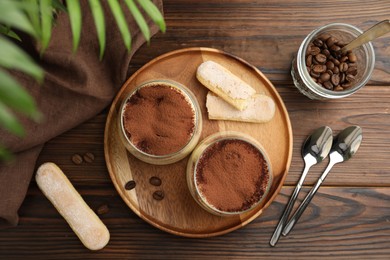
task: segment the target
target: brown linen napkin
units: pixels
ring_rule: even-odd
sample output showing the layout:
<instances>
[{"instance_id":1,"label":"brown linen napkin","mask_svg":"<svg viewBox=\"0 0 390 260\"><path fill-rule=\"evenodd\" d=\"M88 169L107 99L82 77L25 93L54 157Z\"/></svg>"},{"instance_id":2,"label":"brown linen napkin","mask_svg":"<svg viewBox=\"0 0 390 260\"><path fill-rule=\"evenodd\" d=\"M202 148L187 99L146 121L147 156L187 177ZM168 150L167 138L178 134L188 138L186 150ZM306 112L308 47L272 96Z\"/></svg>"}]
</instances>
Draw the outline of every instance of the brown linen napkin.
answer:
<instances>
[{"instance_id":1,"label":"brown linen napkin","mask_svg":"<svg viewBox=\"0 0 390 260\"><path fill-rule=\"evenodd\" d=\"M101 1L104 7L106 26L106 48L103 60L99 61L99 47L94 22L87 1L80 1L82 7L83 19L82 35L79 47L76 53L72 54L72 38L69 20L66 14L60 12L53 29L51 42L40 62L46 71L44 83L40 86L32 79L21 73L15 73L17 79L35 98L40 110L44 115L44 121L38 124L26 119L22 120L26 130L26 137L22 139L0 130L0 142L16 154L15 159L11 164L0 164L0 227L15 226L18 222L18 210L25 197L33 172L36 160L45 142L91 118L108 106L127 77L127 72L130 60L135 51L146 41L127 9L125 13L128 18L128 23L132 36L132 49L129 53L123 44L121 36L114 19L105 1ZM159 31L157 27L149 21L152 35ZM154 0L156 4L162 12L162 0ZM33 49L32 55L37 55L37 51Z\"/></svg>"}]
</instances>

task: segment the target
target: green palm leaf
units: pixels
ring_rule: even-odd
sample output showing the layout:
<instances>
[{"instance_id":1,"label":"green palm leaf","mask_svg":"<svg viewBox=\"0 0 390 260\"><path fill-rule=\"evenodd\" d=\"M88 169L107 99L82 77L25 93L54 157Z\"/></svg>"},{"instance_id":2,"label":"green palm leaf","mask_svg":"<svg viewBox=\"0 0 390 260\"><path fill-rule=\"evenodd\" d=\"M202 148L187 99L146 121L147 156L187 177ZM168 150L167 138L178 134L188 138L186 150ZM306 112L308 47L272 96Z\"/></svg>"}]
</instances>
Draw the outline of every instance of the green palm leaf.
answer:
<instances>
[{"instance_id":1,"label":"green palm leaf","mask_svg":"<svg viewBox=\"0 0 390 260\"><path fill-rule=\"evenodd\" d=\"M11 153L0 144L0 159L3 159L5 161L10 161L13 157Z\"/></svg>"},{"instance_id":2,"label":"green palm leaf","mask_svg":"<svg viewBox=\"0 0 390 260\"><path fill-rule=\"evenodd\" d=\"M99 1L100 0L89 0L89 4L92 12L95 24L99 42L100 49L100 53L99 55L100 59L102 59L104 54L106 38L105 26L105 22L103 9Z\"/></svg>"},{"instance_id":3,"label":"green palm leaf","mask_svg":"<svg viewBox=\"0 0 390 260\"><path fill-rule=\"evenodd\" d=\"M149 43L150 40L150 30L148 25L141 13L133 1L134 0L125 0L126 3L130 11L138 25L145 38Z\"/></svg>"},{"instance_id":4,"label":"green palm leaf","mask_svg":"<svg viewBox=\"0 0 390 260\"><path fill-rule=\"evenodd\" d=\"M137 0L137 1L145 11L151 18L159 27L162 32L165 32L166 30L166 26L165 21L163 16L160 12L158 8L154 5L152 1L148 0Z\"/></svg>"},{"instance_id":5,"label":"green palm leaf","mask_svg":"<svg viewBox=\"0 0 390 260\"><path fill-rule=\"evenodd\" d=\"M52 0L52 5L55 10L57 10L62 11L67 13L67 9L66 8L62 3L60 0Z\"/></svg>"},{"instance_id":6,"label":"green palm leaf","mask_svg":"<svg viewBox=\"0 0 390 260\"><path fill-rule=\"evenodd\" d=\"M23 127L16 118L5 105L4 103L0 101L0 125L2 126L9 131L18 136L23 136L25 133Z\"/></svg>"},{"instance_id":7,"label":"green palm leaf","mask_svg":"<svg viewBox=\"0 0 390 260\"><path fill-rule=\"evenodd\" d=\"M77 49L80 41L81 31L81 26L82 20L80 3L79 0L68 0L66 1L69 14L70 22L72 31L73 39L73 52L76 52Z\"/></svg>"},{"instance_id":8,"label":"green palm leaf","mask_svg":"<svg viewBox=\"0 0 390 260\"><path fill-rule=\"evenodd\" d=\"M24 11L24 8L22 8L19 1L5 0L1 0L0 3L0 23L3 23L5 25L16 28L29 34L37 38L37 34L33 26L27 17Z\"/></svg>"},{"instance_id":9,"label":"green palm leaf","mask_svg":"<svg viewBox=\"0 0 390 260\"><path fill-rule=\"evenodd\" d=\"M30 95L25 89L21 87L19 83L15 80L5 71L0 69L0 102L17 111L21 112L30 117L36 120L39 120L41 116L37 109L34 99Z\"/></svg>"},{"instance_id":10,"label":"green palm leaf","mask_svg":"<svg viewBox=\"0 0 390 260\"><path fill-rule=\"evenodd\" d=\"M34 62L30 56L29 56L22 50L14 44L3 37L0 36L0 66L10 69L16 69L26 73L41 81L43 79L44 73L42 69Z\"/></svg>"},{"instance_id":11,"label":"green palm leaf","mask_svg":"<svg viewBox=\"0 0 390 260\"><path fill-rule=\"evenodd\" d=\"M127 49L128 50L130 50L131 46L131 36L126 20L120 5L119 4L117 0L108 0L108 3L111 10L113 14L119 29L122 36L122 38Z\"/></svg>"},{"instance_id":12,"label":"green palm leaf","mask_svg":"<svg viewBox=\"0 0 390 260\"><path fill-rule=\"evenodd\" d=\"M19 41L21 41L21 38L13 31L8 27L0 24L0 33L8 36L9 37L10 37Z\"/></svg>"},{"instance_id":13,"label":"green palm leaf","mask_svg":"<svg viewBox=\"0 0 390 260\"><path fill-rule=\"evenodd\" d=\"M40 16L40 12L38 0L24 0L23 3L24 9L36 33L40 40L41 34L41 29Z\"/></svg>"},{"instance_id":14,"label":"green palm leaf","mask_svg":"<svg viewBox=\"0 0 390 260\"><path fill-rule=\"evenodd\" d=\"M41 26L42 24L41 31L41 38L42 44L41 55L45 51L49 44L50 38L51 38L52 26L52 1L50 0L40 0L41 21Z\"/></svg>"}]
</instances>

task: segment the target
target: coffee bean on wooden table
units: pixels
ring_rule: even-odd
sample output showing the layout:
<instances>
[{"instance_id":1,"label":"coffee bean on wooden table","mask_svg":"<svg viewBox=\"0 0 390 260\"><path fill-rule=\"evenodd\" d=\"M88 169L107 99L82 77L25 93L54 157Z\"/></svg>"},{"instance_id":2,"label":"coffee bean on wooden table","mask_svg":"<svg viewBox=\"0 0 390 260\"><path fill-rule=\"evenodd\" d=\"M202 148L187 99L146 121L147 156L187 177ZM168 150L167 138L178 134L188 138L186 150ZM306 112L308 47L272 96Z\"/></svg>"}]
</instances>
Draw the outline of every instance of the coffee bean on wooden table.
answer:
<instances>
[{"instance_id":1,"label":"coffee bean on wooden table","mask_svg":"<svg viewBox=\"0 0 390 260\"><path fill-rule=\"evenodd\" d=\"M135 188L136 186L136 182L133 180L129 181L125 184L125 189L127 190L131 190Z\"/></svg>"},{"instance_id":2,"label":"coffee bean on wooden table","mask_svg":"<svg viewBox=\"0 0 390 260\"><path fill-rule=\"evenodd\" d=\"M345 44L341 43L337 38L327 34L323 34L314 39L309 45L307 50L305 59L308 72L314 81L319 85L329 90L340 91L351 88L356 80L356 75L358 74L357 67L357 56L351 51L344 53L340 52L341 48L345 46Z\"/></svg>"},{"instance_id":3,"label":"coffee bean on wooden table","mask_svg":"<svg viewBox=\"0 0 390 260\"><path fill-rule=\"evenodd\" d=\"M154 186L160 186L162 183L161 179L155 176L154 176L149 179L149 183Z\"/></svg>"},{"instance_id":4,"label":"coffee bean on wooden table","mask_svg":"<svg viewBox=\"0 0 390 260\"><path fill-rule=\"evenodd\" d=\"M103 204L101 205L96 209L96 213L99 215L101 215L105 214L109 212L109 208L107 204Z\"/></svg>"},{"instance_id":5,"label":"coffee bean on wooden table","mask_svg":"<svg viewBox=\"0 0 390 260\"><path fill-rule=\"evenodd\" d=\"M156 191L153 193L153 198L156 200L162 200L164 197L164 192L160 190Z\"/></svg>"},{"instance_id":6,"label":"coffee bean on wooden table","mask_svg":"<svg viewBox=\"0 0 390 260\"><path fill-rule=\"evenodd\" d=\"M88 152L83 155L83 159L88 163L92 163L94 161L95 157L93 153L89 152Z\"/></svg>"},{"instance_id":7,"label":"coffee bean on wooden table","mask_svg":"<svg viewBox=\"0 0 390 260\"><path fill-rule=\"evenodd\" d=\"M81 155L77 154L74 154L71 158L71 159L74 164L79 165L83 162L83 157L82 159Z\"/></svg>"}]
</instances>

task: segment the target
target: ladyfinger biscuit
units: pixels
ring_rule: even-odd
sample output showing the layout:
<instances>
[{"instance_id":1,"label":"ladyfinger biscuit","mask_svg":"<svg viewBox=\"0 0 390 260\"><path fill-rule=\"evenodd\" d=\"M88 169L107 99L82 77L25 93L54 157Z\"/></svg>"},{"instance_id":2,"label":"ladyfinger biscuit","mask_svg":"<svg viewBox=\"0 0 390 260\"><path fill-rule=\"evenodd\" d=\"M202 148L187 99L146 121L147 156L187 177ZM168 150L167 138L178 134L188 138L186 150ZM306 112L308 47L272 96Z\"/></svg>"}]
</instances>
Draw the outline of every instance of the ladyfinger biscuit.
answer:
<instances>
[{"instance_id":1,"label":"ladyfinger biscuit","mask_svg":"<svg viewBox=\"0 0 390 260\"><path fill-rule=\"evenodd\" d=\"M274 117L275 111L275 104L272 98L268 96L260 94L256 94L249 99L247 108L241 111L234 108L227 103L219 97L210 92L207 94L206 105L208 112L208 116L210 120L227 120L249 122L258 123L262 123L270 121Z\"/></svg>"},{"instance_id":2,"label":"ladyfinger biscuit","mask_svg":"<svg viewBox=\"0 0 390 260\"><path fill-rule=\"evenodd\" d=\"M254 89L245 82L225 68L217 63L212 61L203 62L198 68L196 75L197 79L206 87L213 92L222 98L227 102L236 108L240 110L245 109L248 104L248 99L256 93L255 89Z\"/></svg>"},{"instance_id":3,"label":"ladyfinger biscuit","mask_svg":"<svg viewBox=\"0 0 390 260\"><path fill-rule=\"evenodd\" d=\"M91 250L97 250L101 249L109 242L110 236L108 229L82 198L59 167L53 163L45 163L37 169L36 180L38 186L68 223L84 245Z\"/></svg>"}]
</instances>

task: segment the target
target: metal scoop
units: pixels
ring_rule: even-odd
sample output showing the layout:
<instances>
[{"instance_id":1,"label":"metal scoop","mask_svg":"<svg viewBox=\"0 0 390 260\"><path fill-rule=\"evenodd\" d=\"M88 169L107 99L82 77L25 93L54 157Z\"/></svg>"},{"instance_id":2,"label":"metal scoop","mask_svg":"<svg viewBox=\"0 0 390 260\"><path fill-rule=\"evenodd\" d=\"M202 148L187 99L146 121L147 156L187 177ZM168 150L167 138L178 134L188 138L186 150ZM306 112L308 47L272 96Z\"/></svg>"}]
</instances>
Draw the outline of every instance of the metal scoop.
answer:
<instances>
[{"instance_id":1,"label":"metal scoop","mask_svg":"<svg viewBox=\"0 0 390 260\"><path fill-rule=\"evenodd\" d=\"M342 53L344 53L355 48L360 46L381 36L389 32L390 32L390 20L387 19L380 22L376 24L372 27L366 31L354 40L348 44L339 51Z\"/></svg>"},{"instance_id":2,"label":"metal scoop","mask_svg":"<svg viewBox=\"0 0 390 260\"><path fill-rule=\"evenodd\" d=\"M273 234L270 241L270 246L275 246L281 234L283 227L286 222L289 215L292 209L302 185L310 167L320 162L327 157L331 148L333 138L332 137L332 130L327 126L323 126L314 131L305 141L302 147L301 153L303 158L305 162L305 167L300 178L298 183L293 192L285 209Z\"/></svg>"},{"instance_id":3,"label":"metal scoop","mask_svg":"<svg viewBox=\"0 0 390 260\"><path fill-rule=\"evenodd\" d=\"M362 129L358 126L352 126L345 129L341 132L337 136L334 141L332 147L329 157L330 157L329 163L327 167L320 177L316 184L310 191L305 198L283 230L283 236L287 235L292 229L308 205L333 166L338 163L346 161L354 155L358 149L362 141Z\"/></svg>"}]
</instances>

